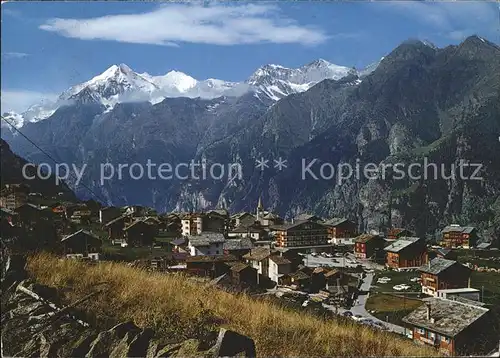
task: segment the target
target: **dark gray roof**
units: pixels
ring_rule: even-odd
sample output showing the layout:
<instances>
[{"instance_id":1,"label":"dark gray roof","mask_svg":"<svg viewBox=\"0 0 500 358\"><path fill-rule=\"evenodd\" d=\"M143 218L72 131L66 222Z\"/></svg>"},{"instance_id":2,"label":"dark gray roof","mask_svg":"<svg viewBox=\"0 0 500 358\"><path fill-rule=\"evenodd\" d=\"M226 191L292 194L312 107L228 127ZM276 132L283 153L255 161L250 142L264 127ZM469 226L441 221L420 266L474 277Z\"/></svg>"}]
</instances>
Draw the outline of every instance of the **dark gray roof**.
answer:
<instances>
[{"instance_id":1,"label":"dark gray roof","mask_svg":"<svg viewBox=\"0 0 500 358\"><path fill-rule=\"evenodd\" d=\"M259 233L265 230L263 228L259 226L254 224L248 225L243 224L241 225L240 225L230 232L233 233Z\"/></svg>"},{"instance_id":2,"label":"dark gray roof","mask_svg":"<svg viewBox=\"0 0 500 358\"><path fill-rule=\"evenodd\" d=\"M291 262L286 258L282 256L271 256L270 259L278 265L282 265L291 264Z\"/></svg>"},{"instance_id":3,"label":"dark gray roof","mask_svg":"<svg viewBox=\"0 0 500 358\"><path fill-rule=\"evenodd\" d=\"M403 321L412 325L425 328L444 335L448 337L454 337L481 317L488 312L488 309L474 305L445 299L434 298L425 299L425 303L407 316L403 318ZM429 304L430 312L430 320L427 315L428 306Z\"/></svg>"},{"instance_id":4,"label":"dark gray roof","mask_svg":"<svg viewBox=\"0 0 500 358\"><path fill-rule=\"evenodd\" d=\"M182 245L186 243L186 239L184 238L180 238L173 240L171 243L176 246Z\"/></svg>"},{"instance_id":5,"label":"dark gray roof","mask_svg":"<svg viewBox=\"0 0 500 358\"><path fill-rule=\"evenodd\" d=\"M236 272L240 272L245 269L250 267L250 266L246 264L241 262L238 262L232 265L231 266L230 270Z\"/></svg>"},{"instance_id":6,"label":"dark gray roof","mask_svg":"<svg viewBox=\"0 0 500 358\"><path fill-rule=\"evenodd\" d=\"M435 274L436 275L444 271L450 267L457 263L457 261L445 259L440 257L436 257L427 264L424 265L419 268L419 271L431 274Z\"/></svg>"},{"instance_id":7,"label":"dark gray roof","mask_svg":"<svg viewBox=\"0 0 500 358\"><path fill-rule=\"evenodd\" d=\"M249 249L253 248L253 244L251 239L249 238L240 238L238 239L229 239L224 242L223 247L224 250L240 250Z\"/></svg>"},{"instance_id":8,"label":"dark gray roof","mask_svg":"<svg viewBox=\"0 0 500 358\"><path fill-rule=\"evenodd\" d=\"M104 225L106 227L107 227L116 222L123 220L127 218L127 216L122 216L124 215L120 216L116 218L111 220Z\"/></svg>"},{"instance_id":9,"label":"dark gray roof","mask_svg":"<svg viewBox=\"0 0 500 358\"><path fill-rule=\"evenodd\" d=\"M4 213L4 214L11 215L16 215L18 214L13 211L4 207L0 207L0 211Z\"/></svg>"},{"instance_id":10,"label":"dark gray roof","mask_svg":"<svg viewBox=\"0 0 500 358\"><path fill-rule=\"evenodd\" d=\"M477 245L478 250L479 249L485 249L490 247L491 245L492 244L488 242L484 242Z\"/></svg>"},{"instance_id":11,"label":"dark gray roof","mask_svg":"<svg viewBox=\"0 0 500 358\"><path fill-rule=\"evenodd\" d=\"M416 237L402 237L392 243L383 250L387 251L394 252L399 252L405 248L423 239Z\"/></svg>"},{"instance_id":12,"label":"dark gray roof","mask_svg":"<svg viewBox=\"0 0 500 358\"><path fill-rule=\"evenodd\" d=\"M201 235L191 236L188 237L188 240L191 246L208 246L211 244L220 243L224 243L225 239L224 235L222 233L212 232L203 232Z\"/></svg>"},{"instance_id":13,"label":"dark gray roof","mask_svg":"<svg viewBox=\"0 0 500 358\"><path fill-rule=\"evenodd\" d=\"M312 214L305 213L297 215L294 219L296 221L306 221L316 219L321 219L317 216Z\"/></svg>"},{"instance_id":14,"label":"dark gray roof","mask_svg":"<svg viewBox=\"0 0 500 358\"><path fill-rule=\"evenodd\" d=\"M447 248L440 248L436 250L437 253L443 256L445 256L449 254L452 250Z\"/></svg>"},{"instance_id":15,"label":"dark gray roof","mask_svg":"<svg viewBox=\"0 0 500 358\"><path fill-rule=\"evenodd\" d=\"M325 225L332 226L336 226L341 224L349 220L345 218L332 218L325 221L324 222Z\"/></svg>"},{"instance_id":16,"label":"dark gray roof","mask_svg":"<svg viewBox=\"0 0 500 358\"><path fill-rule=\"evenodd\" d=\"M270 249L265 247L259 247L251 249L251 252L243 256L243 258L256 261L260 261L270 256L271 254Z\"/></svg>"},{"instance_id":17,"label":"dark gray roof","mask_svg":"<svg viewBox=\"0 0 500 358\"><path fill-rule=\"evenodd\" d=\"M66 236L61 239L61 241L65 241L73 237L78 235L79 234L83 234L92 238L97 239L95 240L100 240L100 239L91 233L85 230L82 229L77 231L72 234Z\"/></svg>"}]
</instances>

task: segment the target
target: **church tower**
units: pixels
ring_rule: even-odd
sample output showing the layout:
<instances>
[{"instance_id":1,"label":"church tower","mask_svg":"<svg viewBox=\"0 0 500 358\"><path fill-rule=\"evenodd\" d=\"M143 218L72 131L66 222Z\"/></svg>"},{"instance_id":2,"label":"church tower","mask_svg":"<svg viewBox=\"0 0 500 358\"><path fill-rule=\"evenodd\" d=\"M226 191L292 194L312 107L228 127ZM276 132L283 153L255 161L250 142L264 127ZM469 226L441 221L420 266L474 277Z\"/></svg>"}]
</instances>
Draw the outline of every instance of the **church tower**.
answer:
<instances>
[{"instance_id":1,"label":"church tower","mask_svg":"<svg viewBox=\"0 0 500 358\"><path fill-rule=\"evenodd\" d=\"M257 221L261 221L262 217L264 216L264 208L263 206L261 197L259 197L256 213L256 219Z\"/></svg>"}]
</instances>

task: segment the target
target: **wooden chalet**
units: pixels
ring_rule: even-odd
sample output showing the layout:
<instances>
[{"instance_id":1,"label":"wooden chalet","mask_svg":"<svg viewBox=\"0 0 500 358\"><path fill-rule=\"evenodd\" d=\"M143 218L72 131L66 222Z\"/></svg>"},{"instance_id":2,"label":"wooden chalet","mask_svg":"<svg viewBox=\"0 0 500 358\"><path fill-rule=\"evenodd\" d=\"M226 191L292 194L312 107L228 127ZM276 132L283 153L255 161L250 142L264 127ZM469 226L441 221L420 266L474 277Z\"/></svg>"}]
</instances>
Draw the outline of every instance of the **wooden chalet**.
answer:
<instances>
[{"instance_id":1,"label":"wooden chalet","mask_svg":"<svg viewBox=\"0 0 500 358\"><path fill-rule=\"evenodd\" d=\"M465 288L470 287L470 283L471 269L453 260L444 259L437 257L427 263L419 268L421 276L422 293L436 297L438 294L438 290L448 289Z\"/></svg>"},{"instance_id":2,"label":"wooden chalet","mask_svg":"<svg viewBox=\"0 0 500 358\"><path fill-rule=\"evenodd\" d=\"M102 241L91 233L84 230L80 230L76 232L63 238L61 241L63 252L67 257L75 258L79 257L84 258L90 258L95 260L99 260L99 254L101 251Z\"/></svg>"},{"instance_id":3,"label":"wooden chalet","mask_svg":"<svg viewBox=\"0 0 500 358\"><path fill-rule=\"evenodd\" d=\"M231 263L239 262L237 258L231 255L216 255L208 256L202 255L204 256L191 256L186 258L186 269L188 273L200 276L214 278L230 272Z\"/></svg>"},{"instance_id":4,"label":"wooden chalet","mask_svg":"<svg viewBox=\"0 0 500 358\"><path fill-rule=\"evenodd\" d=\"M141 220L136 220L123 228L124 236L126 241L129 246L149 246L153 244L155 235L155 231L153 227Z\"/></svg>"},{"instance_id":5,"label":"wooden chalet","mask_svg":"<svg viewBox=\"0 0 500 358\"><path fill-rule=\"evenodd\" d=\"M356 236L356 224L353 222L345 218L333 218L325 221L324 224L328 230L328 238L333 242L338 244L337 239L350 238Z\"/></svg>"},{"instance_id":6,"label":"wooden chalet","mask_svg":"<svg viewBox=\"0 0 500 358\"><path fill-rule=\"evenodd\" d=\"M442 230L442 237L441 246L448 248L470 248L475 246L477 242L477 229L474 227L463 227L459 225L449 225Z\"/></svg>"},{"instance_id":7,"label":"wooden chalet","mask_svg":"<svg viewBox=\"0 0 500 358\"><path fill-rule=\"evenodd\" d=\"M121 212L120 208L119 208L111 206L109 207L104 207L99 210L99 222L104 225L108 223L108 222L121 216Z\"/></svg>"},{"instance_id":8,"label":"wooden chalet","mask_svg":"<svg viewBox=\"0 0 500 358\"><path fill-rule=\"evenodd\" d=\"M375 255L378 250L382 250L384 248L385 242L382 237L378 235L367 234L363 234L355 238L354 253L357 258L362 259L366 259L370 258Z\"/></svg>"},{"instance_id":9,"label":"wooden chalet","mask_svg":"<svg viewBox=\"0 0 500 358\"><path fill-rule=\"evenodd\" d=\"M123 230L128 223L130 219L126 216L120 216L114 219L113 219L104 225L104 227L108 232L108 239L112 241L113 242L117 241L120 242L124 239L124 232Z\"/></svg>"},{"instance_id":10,"label":"wooden chalet","mask_svg":"<svg viewBox=\"0 0 500 358\"><path fill-rule=\"evenodd\" d=\"M495 333L492 329L492 321L488 309L475 305L454 300L435 298L425 299L425 304L424 304L403 318L403 322L410 327L413 334L413 340L417 343L431 346L437 349L440 354L447 356L457 356L474 355L489 353L493 347L489 347L487 342L492 342L494 346L498 341L498 337L495 337Z\"/></svg>"},{"instance_id":11,"label":"wooden chalet","mask_svg":"<svg viewBox=\"0 0 500 358\"><path fill-rule=\"evenodd\" d=\"M401 237L383 249L386 251L386 266L390 268L399 270L404 269L418 268L428 261L427 247L425 239L416 237Z\"/></svg>"},{"instance_id":12,"label":"wooden chalet","mask_svg":"<svg viewBox=\"0 0 500 358\"><path fill-rule=\"evenodd\" d=\"M392 241L396 240L403 237L410 237L414 234L411 231L403 228L392 228L388 231L387 236L387 240Z\"/></svg>"},{"instance_id":13,"label":"wooden chalet","mask_svg":"<svg viewBox=\"0 0 500 358\"><path fill-rule=\"evenodd\" d=\"M275 234L276 244L277 247L285 248L309 246L319 246L328 244L328 232L327 227L320 223L315 221L297 221L293 223L271 227Z\"/></svg>"},{"instance_id":14,"label":"wooden chalet","mask_svg":"<svg viewBox=\"0 0 500 358\"><path fill-rule=\"evenodd\" d=\"M240 262L236 262L230 266L231 281L234 285L245 286L253 286L257 284L257 270L247 264Z\"/></svg>"}]
</instances>

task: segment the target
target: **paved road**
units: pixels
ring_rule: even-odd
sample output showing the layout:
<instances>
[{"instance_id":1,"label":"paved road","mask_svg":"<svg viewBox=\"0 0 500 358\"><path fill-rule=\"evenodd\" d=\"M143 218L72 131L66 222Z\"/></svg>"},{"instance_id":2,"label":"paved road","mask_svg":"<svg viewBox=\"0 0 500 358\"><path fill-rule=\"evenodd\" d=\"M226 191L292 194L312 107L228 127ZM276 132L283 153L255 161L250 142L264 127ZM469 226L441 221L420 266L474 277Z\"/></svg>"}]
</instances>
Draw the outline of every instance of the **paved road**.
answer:
<instances>
[{"instance_id":1,"label":"paved road","mask_svg":"<svg viewBox=\"0 0 500 358\"><path fill-rule=\"evenodd\" d=\"M373 280L374 274L369 273L364 278L360 288L361 291L367 293L358 296L358 299L354 306L350 309L353 314L358 314L364 317L369 318L375 321L383 323L389 330L401 334L405 334L405 328L400 326L389 323L381 320L370 314L365 308L366 302L369 296L369 291Z\"/></svg>"},{"instance_id":2,"label":"paved road","mask_svg":"<svg viewBox=\"0 0 500 358\"><path fill-rule=\"evenodd\" d=\"M359 265L368 270L380 270L384 268L383 266L368 260L359 260L355 258L354 254L349 253L344 257L327 258L319 256L315 257L310 255L307 255L304 260L305 265L311 267L323 266L325 265L337 267L356 267ZM369 296L369 292L374 278L374 273L368 273L365 277L360 287L361 291L367 293L358 296L358 300L355 304L349 311L356 315L360 315L365 318L369 318L376 322L379 322L383 324L391 331L400 334L405 334L405 328L400 326L383 321L370 314L365 308L366 302ZM331 305L323 304L324 307L335 312L337 308ZM338 308L338 313L342 313L349 310Z\"/></svg>"}]
</instances>

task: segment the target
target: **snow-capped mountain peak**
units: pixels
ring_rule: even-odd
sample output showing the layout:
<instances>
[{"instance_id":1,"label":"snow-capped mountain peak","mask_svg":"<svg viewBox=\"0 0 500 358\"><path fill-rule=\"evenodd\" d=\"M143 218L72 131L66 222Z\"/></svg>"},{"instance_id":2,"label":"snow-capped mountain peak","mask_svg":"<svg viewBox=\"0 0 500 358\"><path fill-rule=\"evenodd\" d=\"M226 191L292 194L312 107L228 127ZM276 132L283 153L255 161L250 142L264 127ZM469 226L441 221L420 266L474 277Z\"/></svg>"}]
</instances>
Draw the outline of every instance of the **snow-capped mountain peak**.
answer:
<instances>
[{"instance_id":1,"label":"snow-capped mountain peak","mask_svg":"<svg viewBox=\"0 0 500 358\"><path fill-rule=\"evenodd\" d=\"M85 89L90 90L103 99L110 100L114 97L122 95L127 92L141 92L150 94L160 89L156 85L133 71L130 67L124 64L117 65L113 65L102 73L83 83L72 87L60 96L60 100L75 99L75 95L77 95ZM118 98L113 99L118 100Z\"/></svg>"},{"instance_id":2,"label":"snow-capped mountain peak","mask_svg":"<svg viewBox=\"0 0 500 358\"><path fill-rule=\"evenodd\" d=\"M125 64L114 64L101 73L87 81L76 85L63 92L55 103L44 103L40 105L35 105L20 115L9 114L20 127L27 122L35 122L49 117L61 106L75 101L79 103L99 103L111 110L115 104L122 102L141 101L148 101L154 104L160 102L167 97L183 97L212 99L223 96L240 96L251 91L259 98L266 101L276 101L291 94L305 91L324 79L332 79L337 80L354 73L358 75L362 73L348 67L335 65L323 59L319 59L301 67L295 68L290 68L275 64L267 64L257 69L245 82L232 82L211 78L204 80L198 80L180 71L172 70L163 75L151 75L147 72L138 73Z\"/></svg>"},{"instance_id":3,"label":"snow-capped mountain peak","mask_svg":"<svg viewBox=\"0 0 500 358\"><path fill-rule=\"evenodd\" d=\"M184 93L189 90L193 88L197 85L198 81L192 77L182 72L173 70L163 75L157 76L153 76L147 73L139 74L143 77L152 83L153 83L159 88L167 92L174 90L180 93Z\"/></svg>"},{"instance_id":4,"label":"snow-capped mountain peak","mask_svg":"<svg viewBox=\"0 0 500 358\"><path fill-rule=\"evenodd\" d=\"M246 83L255 87L257 91L264 94L274 100L278 100L290 94L305 91L317 83L325 79L331 79L338 80L352 73L356 73L356 71L348 67L335 65L323 59L318 59L308 64L298 68L289 68L272 64L263 66L256 70L248 79Z\"/></svg>"}]
</instances>

